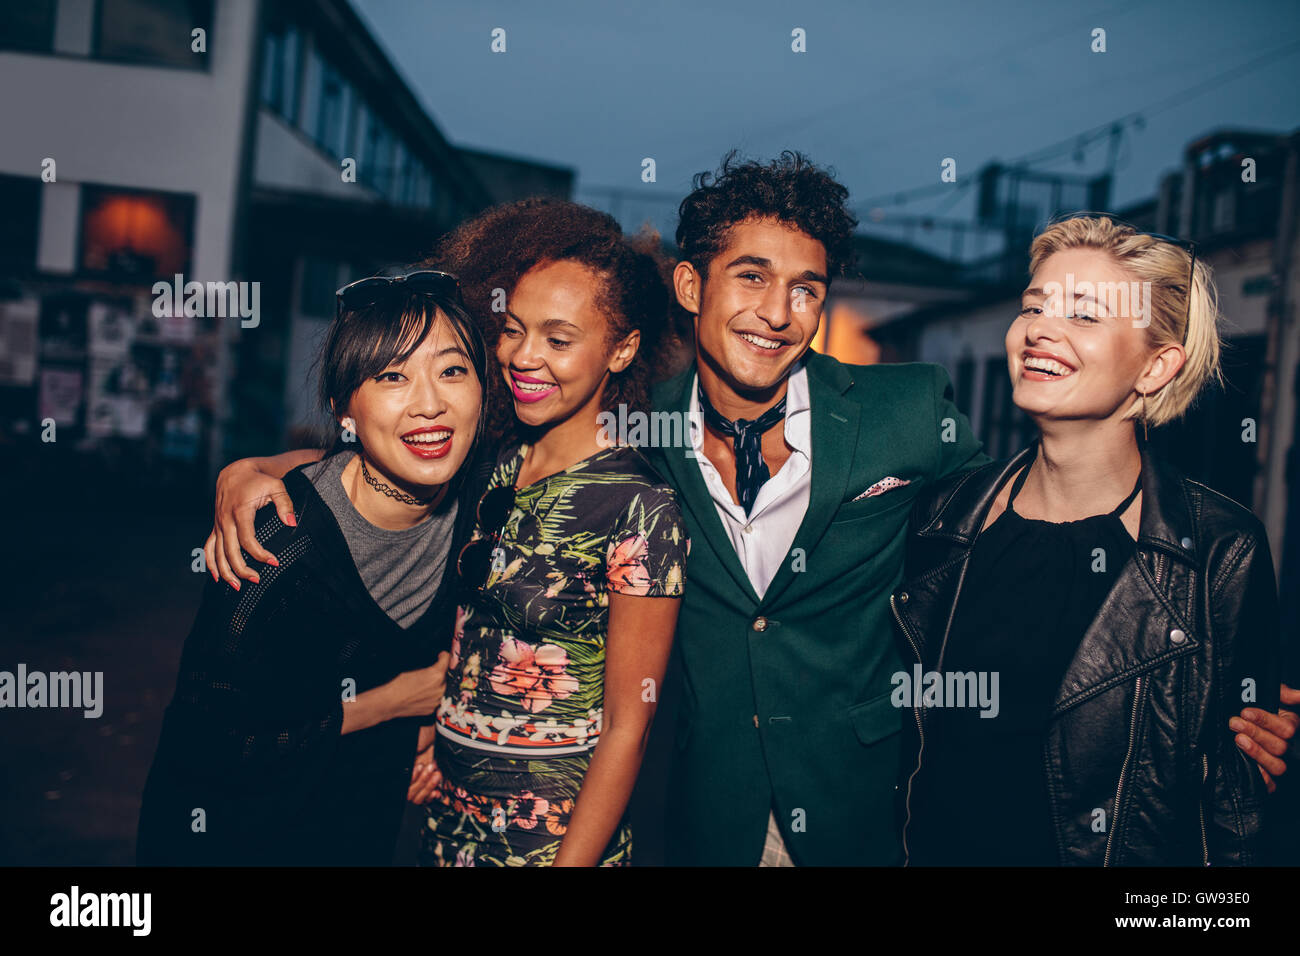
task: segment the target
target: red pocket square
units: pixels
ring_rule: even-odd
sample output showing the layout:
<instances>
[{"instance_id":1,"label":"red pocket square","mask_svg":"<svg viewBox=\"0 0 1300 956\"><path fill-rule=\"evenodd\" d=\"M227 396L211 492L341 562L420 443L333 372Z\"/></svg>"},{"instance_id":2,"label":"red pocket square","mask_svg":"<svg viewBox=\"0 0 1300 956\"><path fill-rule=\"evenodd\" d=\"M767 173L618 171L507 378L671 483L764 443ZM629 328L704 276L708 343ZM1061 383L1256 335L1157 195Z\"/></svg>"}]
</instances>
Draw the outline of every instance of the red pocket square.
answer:
<instances>
[{"instance_id":1,"label":"red pocket square","mask_svg":"<svg viewBox=\"0 0 1300 956\"><path fill-rule=\"evenodd\" d=\"M878 481L872 485L866 490L854 498L853 501L861 500L865 498L879 495L897 488L910 484L910 480L902 479L892 476L888 476Z\"/></svg>"}]
</instances>

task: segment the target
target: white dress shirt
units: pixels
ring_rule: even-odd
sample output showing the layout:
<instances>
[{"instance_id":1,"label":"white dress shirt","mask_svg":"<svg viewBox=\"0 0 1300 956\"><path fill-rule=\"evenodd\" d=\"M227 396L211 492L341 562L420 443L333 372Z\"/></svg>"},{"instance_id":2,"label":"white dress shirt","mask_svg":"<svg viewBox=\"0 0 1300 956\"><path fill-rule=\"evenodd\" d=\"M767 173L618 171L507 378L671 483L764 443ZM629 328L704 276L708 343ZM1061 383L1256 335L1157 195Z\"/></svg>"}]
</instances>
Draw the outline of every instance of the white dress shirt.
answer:
<instances>
[{"instance_id":1,"label":"white dress shirt","mask_svg":"<svg viewBox=\"0 0 1300 956\"><path fill-rule=\"evenodd\" d=\"M719 473L702 450L703 418L698 396L698 372L692 381L689 412L691 446L720 519L756 594L761 599L787 556L807 509L811 487L811 409L806 368L801 360L788 378L784 438L793 451L779 471L768 479L759 491L750 516L733 499Z\"/></svg>"}]
</instances>

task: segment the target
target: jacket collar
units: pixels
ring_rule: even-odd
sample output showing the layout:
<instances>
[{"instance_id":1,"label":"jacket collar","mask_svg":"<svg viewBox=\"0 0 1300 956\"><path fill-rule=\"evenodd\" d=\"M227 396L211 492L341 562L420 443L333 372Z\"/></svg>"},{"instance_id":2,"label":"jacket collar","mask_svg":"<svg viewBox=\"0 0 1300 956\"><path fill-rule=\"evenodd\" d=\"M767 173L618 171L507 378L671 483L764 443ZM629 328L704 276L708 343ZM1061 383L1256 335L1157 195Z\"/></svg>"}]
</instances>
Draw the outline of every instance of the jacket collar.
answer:
<instances>
[{"instance_id":1,"label":"jacket collar","mask_svg":"<svg viewBox=\"0 0 1300 956\"><path fill-rule=\"evenodd\" d=\"M833 358L809 350L802 359L808 374L811 422L812 468L809 504L791 547L809 549L822 535L835 515L846 488L859 439L860 405L845 395L855 384L851 369ZM792 584L809 576L794 573L792 561L784 562L760 601L717 514L697 461L688 458L677 449L660 450L655 459L679 494L679 499L695 516L695 527L707 542L745 603L770 608ZM655 388L655 408L686 415L690 407L690 388L698 368L694 360L682 373Z\"/></svg>"},{"instance_id":2,"label":"jacket collar","mask_svg":"<svg viewBox=\"0 0 1300 956\"><path fill-rule=\"evenodd\" d=\"M1194 523L1180 475L1139 443L1142 461L1141 472L1142 503L1137 546L1142 550L1163 552L1192 564L1196 563ZM1038 443L1036 439L1026 449L1005 462L996 462L974 470L961 480L948 498L917 533L929 538L948 538L961 545L971 546L983 527L987 514L1003 485L1036 456Z\"/></svg>"}]
</instances>

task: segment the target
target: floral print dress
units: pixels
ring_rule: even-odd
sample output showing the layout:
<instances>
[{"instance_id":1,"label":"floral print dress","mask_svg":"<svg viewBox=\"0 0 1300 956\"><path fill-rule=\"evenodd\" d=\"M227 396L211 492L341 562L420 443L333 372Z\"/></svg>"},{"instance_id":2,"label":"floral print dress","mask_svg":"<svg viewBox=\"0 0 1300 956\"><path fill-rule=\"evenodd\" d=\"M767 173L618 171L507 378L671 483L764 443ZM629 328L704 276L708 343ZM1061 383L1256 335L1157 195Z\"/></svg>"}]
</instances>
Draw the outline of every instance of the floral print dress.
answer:
<instances>
[{"instance_id":1,"label":"floral print dress","mask_svg":"<svg viewBox=\"0 0 1300 956\"><path fill-rule=\"evenodd\" d=\"M633 447L620 446L604 450L516 492L482 595L464 598L458 612L444 699L438 712L435 756L444 781L429 805L420 858L425 865L550 865L559 849L601 730L609 592L656 597L681 597L689 542L674 494ZM529 446L521 445L504 451L487 487L513 486ZM602 857L603 866L629 863L632 835L625 816ZM497 531L476 527L475 539Z\"/></svg>"}]
</instances>

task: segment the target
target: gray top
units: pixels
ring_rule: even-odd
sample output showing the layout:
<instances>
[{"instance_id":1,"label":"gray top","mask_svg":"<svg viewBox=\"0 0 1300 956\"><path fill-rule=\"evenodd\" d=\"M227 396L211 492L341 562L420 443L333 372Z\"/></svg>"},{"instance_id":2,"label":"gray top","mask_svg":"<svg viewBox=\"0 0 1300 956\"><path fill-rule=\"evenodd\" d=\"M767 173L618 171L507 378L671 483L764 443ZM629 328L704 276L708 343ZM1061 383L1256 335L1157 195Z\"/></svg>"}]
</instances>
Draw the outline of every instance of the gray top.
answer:
<instances>
[{"instance_id":1,"label":"gray top","mask_svg":"<svg viewBox=\"0 0 1300 956\"><path fill-rule=\"evenodd\" d=\"M361 577L373 599L400 627L407 628L429 609L445 570L457 509L456 497L449 494L432 515L411 528L400 530L383 529L370 523L358 512L348 496L341 479L344 470L356 453L349 451L333 455L303 468L303 473L313 484L337 520Z\"/></svg>"}]
</instances>

